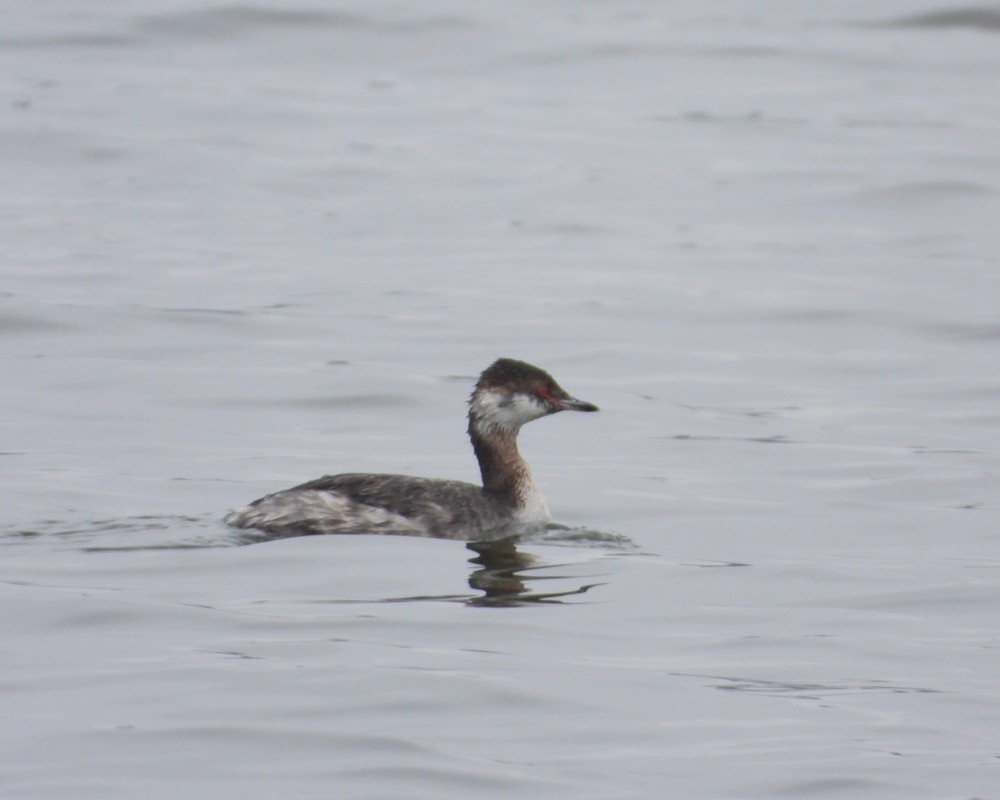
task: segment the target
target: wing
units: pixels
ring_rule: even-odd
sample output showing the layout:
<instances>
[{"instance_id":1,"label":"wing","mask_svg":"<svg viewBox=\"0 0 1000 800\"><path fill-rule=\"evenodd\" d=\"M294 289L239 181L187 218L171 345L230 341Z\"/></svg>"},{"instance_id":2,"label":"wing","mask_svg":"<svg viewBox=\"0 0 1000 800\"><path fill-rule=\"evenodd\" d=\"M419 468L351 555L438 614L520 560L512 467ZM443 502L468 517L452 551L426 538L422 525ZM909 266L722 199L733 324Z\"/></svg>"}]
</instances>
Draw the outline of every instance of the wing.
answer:
<instances>
[{"instance_id":1,"label":"wing","mask_svg":"<svg viewBox=\"0 0 1000 800\"><path fill-rule=\"evenodd\" d=\"M323 477L292 488L288 491L310 490L334 493L354 502L383 509L407 518L425 518L429 516L443 522L450 521L449 509L466 513L475 507L481 507L484 502L484 491L476 485L459 481L429 479L403 475L382 474L349 473Z\"/></svg>"}]
</instances>

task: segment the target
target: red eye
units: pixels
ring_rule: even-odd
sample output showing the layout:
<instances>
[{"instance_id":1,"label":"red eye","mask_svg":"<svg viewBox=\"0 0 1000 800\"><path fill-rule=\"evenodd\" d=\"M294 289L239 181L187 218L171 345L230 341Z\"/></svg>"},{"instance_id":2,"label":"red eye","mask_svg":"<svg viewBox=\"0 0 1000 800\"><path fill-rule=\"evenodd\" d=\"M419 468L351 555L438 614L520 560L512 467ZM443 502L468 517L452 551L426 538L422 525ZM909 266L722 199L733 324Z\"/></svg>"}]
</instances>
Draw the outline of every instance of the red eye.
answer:
<instances>
[{"instance_id":1,"label":"red eye","mask_svg":"<svg viewBox=\"0 0 1000 800\"><path fill-rule=\"evenodd\" d=\"M553 404L557 404L557 400L548 387L542 384L538 384L535 388L536 395L547 402Z\"/></svg>"}]
</instances>

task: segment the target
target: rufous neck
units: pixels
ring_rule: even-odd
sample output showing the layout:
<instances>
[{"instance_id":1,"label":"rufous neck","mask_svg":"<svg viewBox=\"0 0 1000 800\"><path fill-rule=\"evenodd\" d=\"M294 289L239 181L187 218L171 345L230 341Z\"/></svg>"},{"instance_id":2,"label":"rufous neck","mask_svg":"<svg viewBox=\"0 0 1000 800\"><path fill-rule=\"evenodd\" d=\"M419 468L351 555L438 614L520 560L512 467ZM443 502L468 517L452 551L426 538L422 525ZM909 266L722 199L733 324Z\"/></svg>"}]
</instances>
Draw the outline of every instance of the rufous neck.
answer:
<instances>
[{"instance_id":1,"label":"rufous neck","mask_svg":"<svg viewBox=\"0 0 1000 800\"><path fill-rule=\"evenodd\" d=\"M517 445L517 430L509 430L492 426L484 431L474 420L470 420L469 433L473 448L479 463L482 479L483 489L509 498L517 504L524 494L523 487L531 482L530 472L527 464L519 453Z\"/></svg>"}]
</instances>

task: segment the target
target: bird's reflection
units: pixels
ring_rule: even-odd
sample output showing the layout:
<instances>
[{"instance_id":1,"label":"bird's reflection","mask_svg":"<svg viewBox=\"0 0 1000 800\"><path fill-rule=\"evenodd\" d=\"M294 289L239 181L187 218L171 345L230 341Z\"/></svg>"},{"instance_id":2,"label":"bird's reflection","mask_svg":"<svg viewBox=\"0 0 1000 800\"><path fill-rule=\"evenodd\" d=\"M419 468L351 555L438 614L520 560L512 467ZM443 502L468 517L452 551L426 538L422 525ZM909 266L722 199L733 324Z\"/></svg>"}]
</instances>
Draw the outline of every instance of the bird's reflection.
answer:
<instances>
[{"instance_id":1,"label":"bird's reflection","mask_svg":"<svg viewBox=\"0 0 1000 800\"><path fill-rule=\"evenodd\" d=\"M214 517L139 516L84 523L61 523L50 521L24 529L0 532L3 545L33 540L47 534L74 540L83 552L125 552L147 550L193 549L264 544L309 534L290 531L281 536L248 530L218 532ZM572 560L566 563L550 563L519 549L519 536L511 535L497 540L464 543L475 556L467 560L474 567L466 580L473 593L386 597L374 602L449 601L478 606L507 607L560 602L562 598L583 594L602 582L583 583L560 591L545 592L529 589L540 581L578 582L583 576L568 571L579 567L586 575L588 568L585 562ZM587 529L573 529L550 524L543 542L533 536L531 543L589 544L612 545L618 550L632 545L623 537ZM369 603L371 599L341 598L324 602L349 603Z\"/></svg>"},{"instance_id":2,"label":"bird's reflection","mask_svg":"<svg viewBox=\"0 0 1000 800\"><path fill-rule=\"evenodd\" d=\"M476 557L469 559L470 563L479 566L470 575L468 581L471 589L483 593L466 600L471 605L504 607L534 603L559 602L562 597L583 594L598 584L586 584L574 589L555 592L534 592L527 588L526 581L565 579L563 575L524 575L528 571L541 568L534 556L518 550L516 536L487 542L470 542L465 547L476 553Z\"/></svg>"}]
</instances>

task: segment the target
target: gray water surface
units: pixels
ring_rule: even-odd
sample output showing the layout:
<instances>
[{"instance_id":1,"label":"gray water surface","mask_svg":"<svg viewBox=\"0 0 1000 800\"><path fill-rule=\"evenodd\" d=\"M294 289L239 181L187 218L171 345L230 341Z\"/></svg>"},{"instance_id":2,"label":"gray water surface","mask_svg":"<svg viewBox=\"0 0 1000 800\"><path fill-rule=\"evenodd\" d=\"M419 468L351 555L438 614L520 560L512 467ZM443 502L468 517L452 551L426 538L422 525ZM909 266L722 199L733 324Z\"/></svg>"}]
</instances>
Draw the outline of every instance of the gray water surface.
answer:
<instances>
[{"instance_id":1,"label":"gray water surface","mask_svg":"<svg viewBox=\"0 0 1000 800\"><path fill-rule=\"evenodd\" d=\"M87 3L0 3L0 241L0 702L0 795L16 799L217 798L992 798L1000 785L1000 263L1000 16L994 6L912 2L508 3ZM465 401L476 375L498 355L536 362L602 413L550 417L525 428L521 444L561 528L483 553L455 541L366 536L248 540L220 523L225 512L265 493L328 473L370 470L476 480L464 426Z\"/></svg>"}]
</instances>

